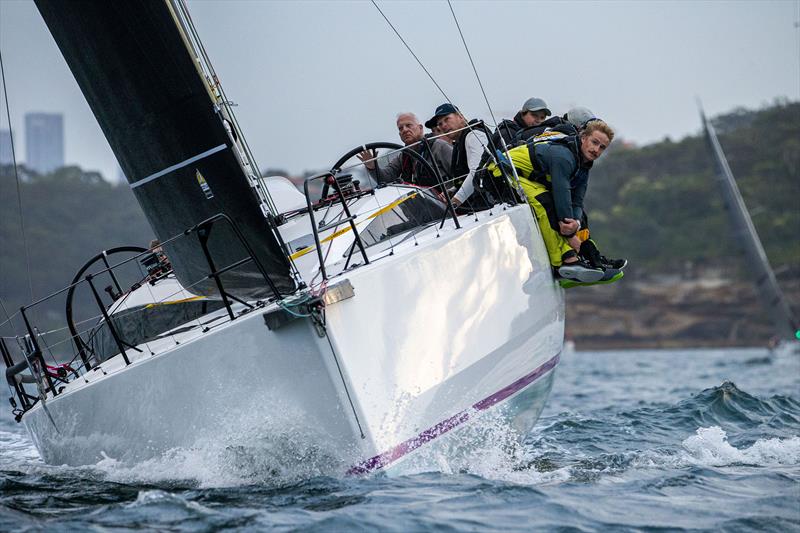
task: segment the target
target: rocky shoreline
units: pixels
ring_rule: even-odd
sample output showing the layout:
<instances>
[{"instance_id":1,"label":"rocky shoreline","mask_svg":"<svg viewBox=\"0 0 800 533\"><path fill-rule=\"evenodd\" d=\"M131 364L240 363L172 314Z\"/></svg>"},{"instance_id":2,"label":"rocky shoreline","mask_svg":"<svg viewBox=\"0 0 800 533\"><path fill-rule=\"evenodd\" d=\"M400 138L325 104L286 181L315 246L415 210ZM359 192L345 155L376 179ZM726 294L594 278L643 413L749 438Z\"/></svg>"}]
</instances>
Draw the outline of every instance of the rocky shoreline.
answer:
<instances>
[{"instance_id":1,"label":"rocky shoreline","mask_svg":"<svg viewBox=\"0 0 800 533\"><path fill-rule=\"evenodd\" d=\"M574 288L567 291L567 316L566 339L574 341L577 349L588 350L643 348L676 348L744 346L767 346L773 334L769 321L752 284L721 278L700 278L692 280L671 279L645 280L629 276L614 285ZM780 284L795 313L800 306L800 278L782 279Z\"/></svg>"}]
</instances>

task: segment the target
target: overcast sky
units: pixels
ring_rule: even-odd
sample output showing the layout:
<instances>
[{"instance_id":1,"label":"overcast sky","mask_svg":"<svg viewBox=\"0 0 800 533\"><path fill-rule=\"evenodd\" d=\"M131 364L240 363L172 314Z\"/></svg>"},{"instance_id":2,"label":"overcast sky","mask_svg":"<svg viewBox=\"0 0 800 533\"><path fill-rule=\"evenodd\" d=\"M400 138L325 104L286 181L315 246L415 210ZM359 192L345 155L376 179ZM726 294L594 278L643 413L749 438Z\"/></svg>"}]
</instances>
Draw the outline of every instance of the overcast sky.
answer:
<instances>
[{"instance_id":1,"label":"overcast sky","mask_svg":"<svg viewBox=\"0 0 800 533\"><path fill-rule=\"evenodd\" d=\"M559 115L573 105L585 105L612 124L623 138L642 144L669 137L678 138L699 131L695 97L700 97L711 116L739 106L757 108L779 97L800 100L800 0L779 1L694 2L513 2L453 1L453 5L497 119L511 116L528 96L542 96ZM371 4L364 1L244 1L190 0L189 9L228 96L238 104L236 112L261 168L280 167L296 173L330 166L342 152L365 142L397 139L394 118L399 111L415 111L424 121L444 98ZM60 112L65 115L66 161L116 177L116 160L33 3L27 0L0 0L0 40L18 157L24 161L23 115L33 111ZM447 94L468 115L492 122L446 2L383 1L378 3ZM9 128L4 106L0 115L0 128Z\"/></svg>"}]
</instances>

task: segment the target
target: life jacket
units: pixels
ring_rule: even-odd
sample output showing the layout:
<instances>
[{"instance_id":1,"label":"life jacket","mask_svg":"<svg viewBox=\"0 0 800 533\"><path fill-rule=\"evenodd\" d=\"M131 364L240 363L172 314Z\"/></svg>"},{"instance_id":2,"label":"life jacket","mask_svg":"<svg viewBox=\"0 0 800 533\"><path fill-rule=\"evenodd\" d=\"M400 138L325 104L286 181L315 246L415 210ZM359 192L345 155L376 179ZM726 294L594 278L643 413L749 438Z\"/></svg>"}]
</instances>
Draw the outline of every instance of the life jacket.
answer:
<instances>
[{"instance_id":1,"label":"life jacket","mask_svg":"<svg viewBox=\"0 0 800 533\"><path fill-rule=\"evenodd\" d=\"M577 135L578 131L576 127L561 117L555 116L548 119L539 125L522 129L516 135L513 142L514 146L519 146L530 142L547 131L553 131L561 133L567 136L572 135Z\"/></svg>"},{"instance_id":2,"label":"life jacket","mask_svg":"<svg viewBox=\"0 0 800 533\"><path fill-rule=\"evenodd\" d=\"M440 185L436 175L429 168L414 157L404 151L401 155L401 171L400 176L402 181L426 187L437 187L437 191ZM425 143L421 143L416 147L409 148L412 150L416 150L422 158L432 166L436 165L435 159L433 155L427 147ZM443 170L440 170L443 180L448 180ZM432 140L430 143L437 142Z\"/></svg>"},{"instance_id":3,"label":"life jacket","mask_svg":"<svg viewBox=\"0 0 800 533\"><path fill-rule=\"evenodd\" d=\"M492 133L479 118L468 121L468 125L472 128L463 130L453 146L451 165L451 172L453 176L457 178L454 182L455 187L460 187L463 182L465 176L469 171L467 155L465 143L467 134L471 131L482 131L486 136L488 145L484 147L484 153L478 168L480 168L491 158L494 151L494 145L492 142Z\"/></svg>"},{"instance_id":4,"label":"life jacket","mask_svg":"<svg viewBox=\"0 0 800 533\"><path fill-rule=\"evenodd\" d=\"M572 180L582 169L587 171L592 167L593 162L582 164L581 159L579 142L577 134L570 135L566 135L551 130L549 136L547 131L534 138L532 142L527 143L528 153L533 169L526 179L543 184L548 190L552 190L551 178L536 156L536 147L544 144L553 145L561 145L567 147L575 158L576 163L576 167L569 179Z\"/></svg>"},{"instance_id":5,"label":"life jacket","mask_svg":"<svg viewBox=\"0 0 800 533\"><path fill-rule=\"evenodd\" d=\"M520 111L514 116L513 120L505 119L498 125L491 139L497 148L502 149L503 147L503 141L505 141L505 146L509 148L513 146L517 136L522 130L526 128L525 124L522 120Z\"/></svg>"}]
</instances>

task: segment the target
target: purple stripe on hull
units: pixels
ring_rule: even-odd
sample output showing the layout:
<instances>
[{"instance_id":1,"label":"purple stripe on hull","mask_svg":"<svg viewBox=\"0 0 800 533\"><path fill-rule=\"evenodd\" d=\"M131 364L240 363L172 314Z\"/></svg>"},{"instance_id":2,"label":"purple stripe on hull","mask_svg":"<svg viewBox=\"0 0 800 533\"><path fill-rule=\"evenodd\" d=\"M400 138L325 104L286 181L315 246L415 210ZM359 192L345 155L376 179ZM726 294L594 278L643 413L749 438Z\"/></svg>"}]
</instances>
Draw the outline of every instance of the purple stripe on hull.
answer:
<instances>
[{"instance_id":1,"label":"purple stripe on hull","mask_svg":"<svg viewBox=\"0 0 800 533\"><path fill-rule=\"evenodd\" d=\"M469 420L472 412L485 410L502 401L531 384L556 366L560 357L559 353L536 369L486 398L477 402L468 409L440 422L416 436L401 443L387 451L364 461L350 468L346 474L350 475L362 475L384 467L399 459L412 451L442 435Z\"/></svg>"}]
</instances>

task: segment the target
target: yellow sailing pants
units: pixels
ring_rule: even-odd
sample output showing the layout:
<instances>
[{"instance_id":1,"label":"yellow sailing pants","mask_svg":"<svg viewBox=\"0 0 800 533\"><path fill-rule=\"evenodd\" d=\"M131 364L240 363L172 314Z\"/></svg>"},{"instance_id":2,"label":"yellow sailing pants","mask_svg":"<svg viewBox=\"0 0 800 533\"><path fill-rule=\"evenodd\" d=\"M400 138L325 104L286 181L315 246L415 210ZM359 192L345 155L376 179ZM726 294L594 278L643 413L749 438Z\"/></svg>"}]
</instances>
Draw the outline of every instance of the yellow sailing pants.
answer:
<instances>
[{"instance_id":1,"label":"yellow sailing pants","mask_svg":"<svg viewBox=\"0 0 800 533\"><path fill-rule=\"evenodd\" d=\"M551 265L557 267L562 265L563 259L576 256L576 252L572 249L565 237L560 234L558 230L554 229L553 225L557 225L557 220L552 199L552 195L545 186L540 183L521 178L520 183L537 220L549 257Z\"/></svg>"}]
</instances>

